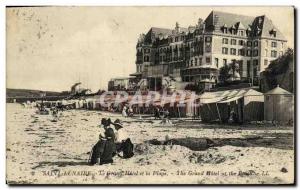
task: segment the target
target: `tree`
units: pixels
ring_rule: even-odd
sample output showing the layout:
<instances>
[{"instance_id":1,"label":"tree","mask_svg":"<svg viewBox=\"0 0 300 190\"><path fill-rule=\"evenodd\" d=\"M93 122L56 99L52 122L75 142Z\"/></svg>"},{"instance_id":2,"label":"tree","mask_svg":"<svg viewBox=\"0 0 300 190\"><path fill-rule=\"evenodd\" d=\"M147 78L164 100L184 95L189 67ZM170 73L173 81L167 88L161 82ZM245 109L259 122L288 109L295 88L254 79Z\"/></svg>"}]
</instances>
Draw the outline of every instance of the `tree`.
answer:
<instances>
[{"instance_id":1,"label":"tree","mask_svg":"<svg viewBox=\"0 0 300 190\"><path fill-rule=\"evenodd\" d=\"M271 61L270 65L266 68L264 74L266 78L266 81L269 87L269 88L273 88L279 83L277 80L277 75L279 75L285 73L290 66L290 64L293 64L294 58L294 53L293 49L289 48L288 48L286 52L283 55L272 61Z\"/></svg>"},{"instance_id":2,"label":"tree","mask_svg":"<svg viewBox=\"0 0 300 190\"><path fill-rule=\"evenodd\" d=\"M276 75L284 73L288 68L290 63L292 63L294 59L294 53L293 49L289 48L288 48L286 52L283 55L272 61L271 61L270 65L266 68L266 74L271 76L272 75Z\"/></svg>"},{"instance_id":3,"label":"tree","mask_svg":"<svg viewBox=\"0 0 300 190\"><path fill-rule=\"evenodd\" d=\"M230 72L230 67L226 64L224 66L220 68L219 73L219 75L220 81L224 82L228 81L226 80L230 77L229 70Z\"/></svg>"},{"instance_id":4,"label":"tree","mask_svg":"<svg viewBox=\"0 0 300 190\"><path fill-rule=\"evenodd\" d=\"M227 83L228 79L232 78L235 79L236 73L237 72L239 71L239 66L236 60L233 60L232 63L228 64L226 64L222 67L221 67L219 71L219 75L220 81L225 82L223 83Z\"/></svg>"}]
</instances>

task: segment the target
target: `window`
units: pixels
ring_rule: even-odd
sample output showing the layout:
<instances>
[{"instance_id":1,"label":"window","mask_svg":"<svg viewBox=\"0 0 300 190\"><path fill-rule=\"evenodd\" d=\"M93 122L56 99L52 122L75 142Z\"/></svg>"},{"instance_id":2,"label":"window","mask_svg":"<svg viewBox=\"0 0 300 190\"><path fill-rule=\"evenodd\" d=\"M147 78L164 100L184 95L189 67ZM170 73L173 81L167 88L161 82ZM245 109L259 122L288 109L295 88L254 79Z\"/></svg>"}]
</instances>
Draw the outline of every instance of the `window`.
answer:
<instances>
[{"instance_id":1,"label":"window","mask_svg":"<svg viewBox=\"0 0 300 190\"><path fill-rule=\"evenodd\" d=\"M223 59L223 65L227 65L227 59Z\"/></svg>"},{"instance_id":2,"label":"window","mask_svg":"<svg viewBox=\"0 0 300 190\"><path fill-rule=\"evenodd\" d=\"M205 47L205 51L208 53L211 52L211 43L206 43Z\"/></svg>"},{"instance_id":3,"label":"window","mask_svg":"<svg viewBox=\"0 0 300 190\"><path fill-rule=\"evenodd\" d=\"M232 55L236 55L236 49L235 48L231 48L230 51L231 56Z\"/></svg>"},{"instance_id":4,"label":"window","mask_svg":"<svg viewBox=\"0 0 300 190\"><path fill-rule=\"evenodd\" d=\"M272 50L271 53L271 57L277 57L277 51Z\"/></svg>"},{"instance_id":5,"label":"window","mask_svg":"<svg viewBox=\"0 0 300 190\"><path fill-rule=\"evenodd\" d=\"M224 48L223 46L222 51L223 54L228 54L228 48Z\"/></svg>"},{"instance_id":6,"label":"window","mask_svg":"<svg viewBox=\"0 0 300 190\"><path fill-rule=\"evenodd\" d=\"M144 62L149 62L149 56L144 56Z\"/></svg>"},{"instance_id":7,"label":"window","mask_svg":"<svg viewBox=\"0 0 300 190\"><path fill-rule=\"evenodd\" d=\"M251 41L247 41L247 46L250 47L252 46L252 42Z\"/></svg>"},{"instance_id":8,"label":"window","mask_svg":"<svg viewBox=\"0 0 300 190\"><path fill-rule=\"evenodd\" d=\"M281 46L282 50L284 47L284 43L282 41Z\"/></svg>"},{"instance_id":9,"label":"window","mask_svg":"<svg viewBox=\"0 0 300 190\"><path fill-rule=\"evenodd\" d=\"M195 66L197 66L198 62L198 60L199 59L195 58Z\"/></svg>"},{"instance_id":10,"label":"window","mask_svg":"<svg viewBox=\"0 0 300 190\"><path fill-rule=\"evenodd\" d=\"M272 42L271 45L271 47L277 47L277 42Z\"/></svg>"},{"instance_id":11,"label":"window","mask_svg":"<svg viewBox=\"0 0 300 190\"><path fill-rule=\"evenodd\" d=\"M253 50L253 56L258 56L258 50Z\"/></svg>"},{"instance_id":12,"label":"window","mask_svg":"<svg viewBox=\"0 0 300 190\"><path fill-rule=\"evenodd\" d=\"M244 60L241 60L237 63L239 63L239 69L242 74L243 68L243 64L244 66L243 61Z\"/></svg>"},{"instance_id":13,"label":"window","mask_svg":"<svg viewBox=\"0 0 300 190\"><path fill-rule=\"evenodd\" d=\"M265 58L264 63L265 66L268 65L268 60L266 59Z\"/></svg>"},{"instance_id":14,"label":"window","mask_svg":"<svg viewBox=\"0 0 300 190\"><path fill-rule=\"evenodd\" d=\"M257 77L258 73L257 73L259 69L259 64L257 59L253 60L253 76L256 77Z\"/></svg>"},{"instance_id":15,"label":"window","mask_svg":"<svg viewBox=\"0 0 300 190\"><path fill-rule=\"evenodd\" d=\"M191 60L191 64L189 65L193 66L193 60Z\"/></svg>"},{"instance_id":16,"label":"window","mask_svg":"<svg viewBox=\"0 0 300 190\"><path fill-rule=\"evenodd\" d=\"M236 34L237 31L236 30L232 28L231 31L232 34Z\"/></svg>"},{"instance_id":17,"label":"window","mask_svg":"<svg viewBox=\"0 0 300 190\"><path fill-rule=\"evenodd\" d=\"M239 45L244 45L244 41L243 40L239 40Z\"/></svg>"},{"instance_id":18,"label":"window","mask_svg":"<svg viewBox=\"0 0 300 190\"><path fill-rule=\"evenodd\" d=\"M228 28L226 27L224 27L223 30L224 33L228 33Z\"/></svg>"},{"instance_id":19,"label":"window","mask_svg":"<svg viewBox=\"0 0 300 190\"><path fill-rule=\"evenodd\" d=\"M245 53L244 49L239 49L238 51L238 55L244 56L245 54Z\"/></svg>"},{"instance_id":20,"label":"window","mask_svg":"<svg viewBox=\"0 0 300 190\"><path fill-rule=\"evenodd\" d=\"M240 33L241 36L244 36L244 31L241 30Z\"/></svg>"},{"instance_id":21,"label":"window","mask_svg":"<svg viewBox=\"0 0 300 190\"><path fill-rule=\"evenodd\" d=\"M202 58L199 58L199 65L203 64L202 63Z\"/></svg>"},{"instance_id":22,"label":"window","mask_svg":"<svg viewBox=\"0 0 300 190\"><path fill-rule=\"evenodd\" d=\"M178 42L178 37L175 37L175 42Z\"/></svg>"},{"instance_id":23,"label":"window","mask_svg":"<svg viewBox=\"0 0 300 190\"><path fill-rule=\"evenodd\" d=\"M280 51L279 54L279 56L283 56L283 51Z\"/></svg>"},{"instance_id":24,"label":"window","mask_svg":"<svg viewBox=\"0 0 300 190\"><path fill-rule=\"evenodd\" d=\"M254 47L257 47L258 45L258 41L254 41Z\"/></svg>"},{"instance_id":25,"label":"window","mask_svg":"<svg viewBox=\"0 0 300 190\"><path fill-rule=\"evenodd\" d=\"M215 64L218 69L218 60L219 62L218 58L215 58Z\"/></svg>"},{"instance_id":26,"label":"window","mask_svg":"<svg viewBox=\"0 0 300 190\"><path fill-rule=\"evenodd\" d=\"M250 77L250 71L251 61L249 59L247 62L247 77Z\"/></svg>"},{"instance_id":27,"label":"window","mask_svg":"<svg viewBox=\"0 0 300 190\"><path fill-rule=\"evenodd\" d=\"M236 40L235 39L231 39L231 45L236 45Z\"/></svg>"},{"instance_id":28,"label":"window","mask_svg":"<svg viewBox=\"0 0 300 190\"><path fill-rule=\"evenodd\" d=\"M205 37L205 42L211 42L211 37Z\"/></svg>"},{"instance_id":29,"label":"window","mask_svg":"<svg viewBox=\"0 0 300 190\"><path fill-rule=\"evenodd\" d=\"M206 57L206 63L210 63L211 62L210 57Z\"/></svg>"},{"instance_id":30,"label":"window","mask_svg":"<svg viewBox=\"0 0 300 190\"><path fill-rule=\"evenodd\" d=\"M268 51L269 50L265 49L265 57L269 56L268 55Z\"/></svg>"},{"instance_id":31,"label":"window","mask_svg":"<svg viewBox=\"0 0 300 190\"><path fill-rule=\"evenodd\" d=\"M251 50L247 50L247 51L246 55L249 56L251 56L251 52L253 52Z\"/></svg>"},{"instance_id":32,"label":"window","mask_svg":"<svg viewBox=\"0 0 300 190\"><path fill-rule=\"evenodd\" d=\"M227 38L223 38L222 41L223 44L228 44L228 39Z\"/></svg>"}]
</instances>

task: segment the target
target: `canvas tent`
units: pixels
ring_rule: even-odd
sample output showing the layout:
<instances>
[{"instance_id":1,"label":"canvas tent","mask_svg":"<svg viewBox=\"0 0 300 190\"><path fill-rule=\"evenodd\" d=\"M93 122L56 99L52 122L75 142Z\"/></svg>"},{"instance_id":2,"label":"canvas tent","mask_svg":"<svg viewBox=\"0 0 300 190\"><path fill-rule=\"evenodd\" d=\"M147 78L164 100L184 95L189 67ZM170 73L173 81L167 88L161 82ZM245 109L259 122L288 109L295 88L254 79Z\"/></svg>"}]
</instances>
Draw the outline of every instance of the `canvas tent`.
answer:
<instances>
[{"instance_id":1,"label":"canvas tent","mask_svg":"<svg viewBox=\"0 0 300 190\"><path fill-rule=\"evenodd\" d=\"M293 94L277 86L277 87L271 90L264 94L265 102L264 114L265 120L269 121L288 122L293 121L294 113L294 103Z\"/></svg>"},{"instance_id":2,"label":"canvas tent","mask_svg":"<svg viewBox=\"0 0 300 190\"><path fill-rule=\"evenodd\" d=\"M237 115L237 122L241 123L251 121L258 121L263 120L263 105L264 99L263 94L259 92L252 89L240 89L238 90L234 90L218 92L210 92L210 94L204 94L199 97L200 107L200 115L202 120L207 122L212 121L228 122L230 115L231 112L233 112Z\"/></svg>"}]
</instances>

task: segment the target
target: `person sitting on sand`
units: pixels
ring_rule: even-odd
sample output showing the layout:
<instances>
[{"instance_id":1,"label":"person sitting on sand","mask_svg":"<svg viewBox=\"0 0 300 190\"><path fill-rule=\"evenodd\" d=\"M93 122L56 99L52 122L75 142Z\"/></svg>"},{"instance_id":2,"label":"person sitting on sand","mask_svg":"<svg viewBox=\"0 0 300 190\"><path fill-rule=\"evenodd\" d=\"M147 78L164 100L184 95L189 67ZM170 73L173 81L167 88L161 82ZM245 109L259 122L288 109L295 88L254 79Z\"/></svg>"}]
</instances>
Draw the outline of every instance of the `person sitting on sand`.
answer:
<instances>
[{"instance_id":1,"label":"person sitting on sand","mask_svg":"<svg viewBox=\"0 0 300 190\"><path fill-rule=\"evenodd\" d=\"M99 140L94 146L92 150L90 161L90 163L91 165L98 164L102 165L105 164L113 163L113 157L116 153L116 146L114 142L115 136L113 129L109 128L105 131L105 137L102 137L101 133L99 136Z\"/></svg>"},{"instance_id":2,"label":"person sitting on sand","mask_svg":"<svg viewBox=\"0 0 300 190\"><path fill-rule=\"evenodd\" d=\"M106 118L102 118L101 120L101 124L99 126L100 130L100 134L99 135L104 138L105 137L105 133L107 126L106 127L107 123L107 119Z\"/></svg>"},{"instance_id":3,"label":"person sitting on sand","mask_svg":"<svg viewBox=\"0 0 300 190\"><path fill-rule=\"evenodd\" d=\"M114 133L116 132L116 131L113 125L111 125L112 123L110 118L106 119L108 118L102 118L101 123L99 127L100 127L100 136L101 134L103 138L105 135L105 131L110 128L113 129Z\"/></svg>"},{"instance_id":4,"label":"person sitting on sand","mask_svg":"<svg viewBox=\"0 0 300 190\"><path fill-rule=\"evenodd\" d=\"M121 122L119 119L116 119L114 123L112 123L115 127L116 132L115 133L115 138L117 150L119 156L125 158L129 158L133 156L134 155L133 150L133 145Z\"/></svg>"}]
</instances>

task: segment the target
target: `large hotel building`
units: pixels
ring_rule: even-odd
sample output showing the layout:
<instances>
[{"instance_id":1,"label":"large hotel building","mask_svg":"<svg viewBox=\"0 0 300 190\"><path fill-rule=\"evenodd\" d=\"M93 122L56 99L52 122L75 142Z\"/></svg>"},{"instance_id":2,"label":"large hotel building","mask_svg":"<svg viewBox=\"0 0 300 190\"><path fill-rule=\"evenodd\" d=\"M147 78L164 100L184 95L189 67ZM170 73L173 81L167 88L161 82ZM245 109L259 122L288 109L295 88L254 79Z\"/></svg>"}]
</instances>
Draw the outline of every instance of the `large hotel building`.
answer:
<instances>
[{"instance_id":1,"label":"large hotel building","mask_svg":"<svg viewBox=\"0 0 300 190\"><path fill-rule=\"evenodd\" d=\"M138 86L154 90L159 90L165 87L170 87L179 89L188 84L213 85L219 82L218 75L221 67L234 61L238 66L237 78L241 80L250 81L257 83L259 75L270 63L274 59L283 54L286 48L286 40L280 31L274 25L270 19L264 15L253 17L216 11L212 11L205 20L199 19L197 25L182 29L177 22L174 29L169 29L152 27L146 34L141 34L136 45L136 73L130 74L138 79Z\"/></svg>"}]
</instances>

